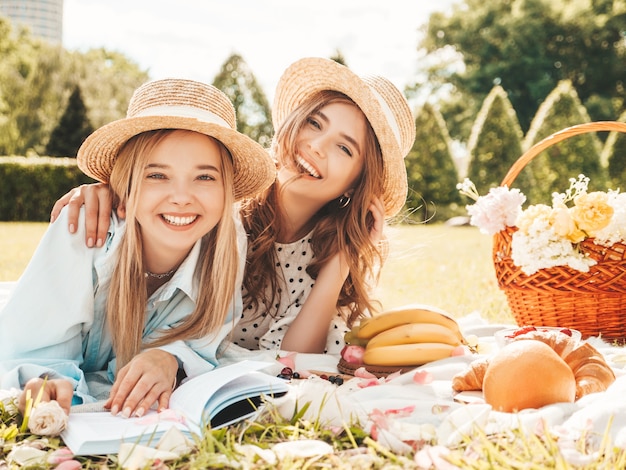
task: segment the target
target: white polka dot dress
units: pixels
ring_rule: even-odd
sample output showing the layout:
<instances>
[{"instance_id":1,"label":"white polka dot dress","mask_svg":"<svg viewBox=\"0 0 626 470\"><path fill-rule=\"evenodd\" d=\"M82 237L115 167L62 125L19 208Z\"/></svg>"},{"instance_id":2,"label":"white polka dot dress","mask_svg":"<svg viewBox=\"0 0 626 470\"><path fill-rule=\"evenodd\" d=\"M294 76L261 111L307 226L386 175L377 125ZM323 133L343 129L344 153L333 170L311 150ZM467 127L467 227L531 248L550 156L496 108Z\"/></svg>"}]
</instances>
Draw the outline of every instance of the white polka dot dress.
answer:
<instances>
[{"instance_id":1,"label":"white polka dot dress","mask_svg":"<svg viewBox=\"0 0 626 470\"><path fill-rule=\"evenodd\" d=\"M314 257L311 246L311 233L302 239L293 243L285 244L275 243L278 274L283 276L285 282L279 292L271 311L266 311L264 306L260 304L256 312L251 305L244 305L242 317L235 329L233 336L233 343L248 349L278 350L283 337L289 326L298 314L303 304L308 297L315 282L306 272L306 268ZM348 329L341 316L338 312L330 326L325 352L331 354L339 354L343 345L343 336Z\"/></svg>"}]
</instances>

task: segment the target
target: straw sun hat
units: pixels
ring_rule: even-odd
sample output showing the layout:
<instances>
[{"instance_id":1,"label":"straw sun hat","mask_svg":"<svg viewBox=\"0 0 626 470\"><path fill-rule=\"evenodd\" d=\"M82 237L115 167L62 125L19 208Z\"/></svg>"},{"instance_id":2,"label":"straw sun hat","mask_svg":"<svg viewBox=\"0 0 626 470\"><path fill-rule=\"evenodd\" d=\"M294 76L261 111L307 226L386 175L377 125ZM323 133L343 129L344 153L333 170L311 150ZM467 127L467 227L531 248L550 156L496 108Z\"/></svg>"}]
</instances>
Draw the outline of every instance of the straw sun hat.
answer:
<instances>
[{"instance_id":1,"label":"straw sun hat","mask_svg":"<svg viewBox=\"0 0 626 470\"><path fill-rule=\"evenodd\" d=\"M180 79L165 79L146 83L137 89L130 100L126 118L112 122L98 129L87 138L78 151L77 162L80 169L87 175L101 182L108 182L114 163L121 148L129 139L145 131L161 129L180 129L193 131L213 137L223 143L232 155L234 167L234 192L236 200L252 196L268 187L275 181L276 168L267 152L262 146L236 130L236 120L234 107L226 95L218 89L210 85L190 80Z\"/></svg>"},{"instance_id":2,"label":"straw sun hat","mask_svg":"<svg viewBox=\"0 0 626 470\"><path fill-rule=\"evenodd\" d=\"M414 118L406 100L400 91L388 80L379 76L359 77L348 68L332 60L323 58L304 58L290 65L283 74L277 85L272 112L274 129L278 129L290 113L314 94L323 90L334 90L346 95L359 106L373 128L381 148L384 168L383 199L386 216L396 215L406 201L408 187L406 169L404 159L413 146L416 132Z\"/></svg>"}]
</instances>

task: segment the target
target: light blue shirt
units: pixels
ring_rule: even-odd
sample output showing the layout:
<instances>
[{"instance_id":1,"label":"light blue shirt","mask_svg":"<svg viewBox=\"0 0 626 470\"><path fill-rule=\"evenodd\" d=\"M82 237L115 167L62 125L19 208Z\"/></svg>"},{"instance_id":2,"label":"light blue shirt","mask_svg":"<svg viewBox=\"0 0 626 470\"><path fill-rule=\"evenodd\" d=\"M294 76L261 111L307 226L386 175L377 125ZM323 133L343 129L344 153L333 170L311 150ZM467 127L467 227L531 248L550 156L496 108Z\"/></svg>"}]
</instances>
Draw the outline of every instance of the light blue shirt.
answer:
<instances>
[{"instance_id":1,"label":"light blue shirt","mask_svg":"<svg viewBox=\"0 0 626 470\"><path fill-rule=\"evenodd\" d=\"M75 394L74 404L95 401L84 374L108 370L108 380L113 383L115 375L115 359L112 347L111 334L106 324L105 307L109 284L117 259L116 252L125 229L125 222L113 216L106 241L102 248L86 248L83 214L81 210L77 233L72 235L67 230L67 211L63 210L58 220L49 226L27 267L4 306L0 306L0 389L22 388L27 380L44 374L68 379L74 384ZM199 240L172 278L150 297L147 302L143 340L148 342L159 335L159 330L171 328L194 311L200 283L194 273L200 251ZM233 214L237 228L239 267L234 299L224 325L214 334L201 339L174 342L158 348L175 355L189 377L211 370L217 365L216 350L220 342L230 331L242 313L241 285L246 253L246 235L235 207Z\"/></svg>"}]
</instances>

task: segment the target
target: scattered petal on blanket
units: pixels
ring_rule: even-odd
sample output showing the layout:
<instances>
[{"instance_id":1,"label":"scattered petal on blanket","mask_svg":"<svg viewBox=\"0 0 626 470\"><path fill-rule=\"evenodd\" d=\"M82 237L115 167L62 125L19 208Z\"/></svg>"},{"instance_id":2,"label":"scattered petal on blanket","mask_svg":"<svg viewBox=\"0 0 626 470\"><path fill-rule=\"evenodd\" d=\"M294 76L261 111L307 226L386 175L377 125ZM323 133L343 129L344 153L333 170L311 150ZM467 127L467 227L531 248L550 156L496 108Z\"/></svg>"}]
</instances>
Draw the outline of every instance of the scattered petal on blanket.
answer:
<instances>
[{"instance_id":1,"label":"scattered petal on blanket","mask_svg":"<svg viewBox=\"0 0 626 470\"><path fill-rule=\"evenodd\" d=\"M446 447L439 445L435 446L427 446L418 451L415 455L414 460L419 469L423 469L425 470L433 468L439 470L460 470L458 467L450 463L446 460L446 456L450 454L450 450Z\"/></svg>"},{"instance_id":2,"label":"scattered petal on blanket","mask_svg":"<svg viewBox=\"0 0 626 470\"><path fill-rule=\"evenodd\" d=\"M429 371L425 370L419 370L415 372L413 376L413 380L416 384L421 385L429 384L433 382L433 376Z\"/></svg>"},{"instance_id":3,"label":"scattered petal on blanket","mask_svg":"<svg viewBox=\"0 0 626 470\"><path fill-rule=\"evenodd\" d=\"M47 462L52 465L57 465L64 461L73 459L74 456L71 450L65 447L63 447L52 452L47 458Z\"/></svg>"},{"instance_id":4,"label":"scattered petal on blanket","mask_svg":"<svg viewBox=\"0 0 626 470\"><path fill-rule=\"evenodd\" d=\"M16 464L20 466L44 466L46 462L47 452L30 446L20 445L21 446L14 447L8 455L6 459L9 464Z\"/></svg>"},{"instance_id":5,"label":"scattered petal on blanket","mask_svg":"<svg viewBox=\"0 0 626 470\"><path fill-rule=\"evenodd\" d=\"M177 453L160 450L154 448L136 444L134 443L127 442L120 445L118 460L120 467L126 470L132 470L146 468L149 463L157 459L163 461L176 460L181 456Z\"/></svg>"},{"instance_id":6,"label":"scattered petal on blanket","mask_svg":"<svg viewBox=\"0 0 626 470\"><path fill-rule=\"evenodd\" d=\"M82 468L82 466L81 462L71 459L73 460L67 460L62 462L55 467L55 470L78 470Z\"/></svg>"},{"instance_id":7,"label":"scattered petal on blanket","mask_svg":"<svg viewBox=\"0 0 626 470\"><path fill-rule=\"evenodd\" d=\"M405 455L414 450L412 446L404 442L397 436L392 432L385 429L375 428L375 433L373 429L371 433L372 437L380 444L394 453L400 455Z\"/></svg>"},{"instance_id":8,"label":"scattered petal on blanket","mask_svg":"<svg viewBox=\"0 0 626 470\"><path fill-rule=\"evenodd\" d=\"M360 367L355 370L354 375L355 377L369 379L377 379L376 375L370 372L364 367Z\"/></svg>"},{"instance_id":9,"label":"scattered petal on blanket","mask_svg":"<svg viewBox=\"0 0 626 470\"><path fill-rule=\"evenodd\" d=\"M334 450L332 446L325 442L317 440L298 440L283 442L273 445L272 449L280 461L287 457L306 458L330 454L334 452Z\"/></svg>"},{"instance_id":10,"label":"scattered petal on blanket","mask_svg":"<svg viewBox=\"0 0 626 470\"><path fill-rule=\"evenodd\" d=\"M288 367L293 371L297 370L296 369L296 365L295 364L297 352L288 352L283 356L279 357L276 359L286 367Z\"/></svg>"},{"instance_id":11,"label":"scattered petal on blanket","mask_svg":"<svg viewBox=\"0 0 626 470\"><path fill-rule=\"evenodd\" d=\"M251 462L255 462L258 457L268 464L274 466L277 462L277 458L275 453L270 449L264 449L258 446L250 444L240 445L235 443L235 449L241 454L246 457L247 460Z\"/></svg>"},{"instance_id":12,"label":"scattered petal on blanket","mask_svg":"<svg viewBox=\"0 0 626 470\"><path fill-rule=\"evenodd\" d=\"M176 427L170 427L160 439L156 446L158 450L175 453L180 456L189 452L195 447L192 441L186 437L180 429Z\"/></svg>"}]
</instances>

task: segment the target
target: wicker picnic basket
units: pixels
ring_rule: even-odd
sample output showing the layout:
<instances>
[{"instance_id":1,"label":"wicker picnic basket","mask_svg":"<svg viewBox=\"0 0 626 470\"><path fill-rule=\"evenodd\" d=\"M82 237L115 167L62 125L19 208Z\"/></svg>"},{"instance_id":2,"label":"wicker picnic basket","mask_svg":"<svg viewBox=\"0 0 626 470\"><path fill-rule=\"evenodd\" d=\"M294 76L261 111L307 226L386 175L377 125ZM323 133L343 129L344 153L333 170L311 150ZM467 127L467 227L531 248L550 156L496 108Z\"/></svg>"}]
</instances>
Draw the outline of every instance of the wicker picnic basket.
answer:
<instances>
[{"instance_id":1,"label":"wicker picnic basket","mask_svg":"<svg viewBox=\"0 0 626 470\"><path fill-rule=\"evenodd\" d=\"M580 245L582 250L598 262L586 272L582 272L563 266L542 269L532 275L526 275L513 262L511 256L512 235L517 229L511 226L494 235L493 258L498 285L504 292L513 315L518 325L550 326L565 327L579 330L583 337L599 336L607 340L626 341L626 246L620 242L608 247L594 244L593 239L585 239ZM533 158L552 145L579 134L601 131L616 131L626 133L626 123L608 121L582 124L564 129L540 141L523 154L512 166L500 184L511 187L514 180L520 172Z\"/></svg>"}]
</instances>

